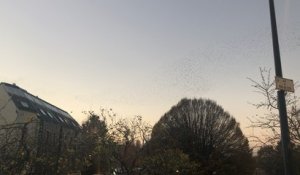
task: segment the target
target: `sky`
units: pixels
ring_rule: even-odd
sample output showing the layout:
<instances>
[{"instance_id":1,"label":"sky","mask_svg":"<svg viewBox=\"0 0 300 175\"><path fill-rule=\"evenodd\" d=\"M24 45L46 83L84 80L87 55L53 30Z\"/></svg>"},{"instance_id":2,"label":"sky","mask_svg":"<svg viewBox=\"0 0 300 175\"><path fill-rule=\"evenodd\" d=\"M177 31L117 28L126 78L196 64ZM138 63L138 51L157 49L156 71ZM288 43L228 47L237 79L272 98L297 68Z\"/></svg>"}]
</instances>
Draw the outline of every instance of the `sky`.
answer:
<instances>
[{"instance_id":1,"label":"sky","mask_svg":"<svg viewBox=\"0 0 300 175\"><path fill-rule=\"evenodd\" d=\"M208 98L214 100L237 119L244 131L249 134L249 117L255 116L258 112L251 104L263 99L255 93L248 78L259 80L259 67L271 68L274 73L274 66L268 0L147 0L47 0L43 1L35 0L20 1L14 0L0 0L0 82L14 83L31 93L67 111L80 123L87 118L82 112L92 110L96 112L103 108L111 108L119 115L125 117L140 115L147 121L153 124L158 121L160 117L183 98ZM276 11L283 72L284 77L300 81L300 0L275 0Z\"/></svg>"}]
</instances>

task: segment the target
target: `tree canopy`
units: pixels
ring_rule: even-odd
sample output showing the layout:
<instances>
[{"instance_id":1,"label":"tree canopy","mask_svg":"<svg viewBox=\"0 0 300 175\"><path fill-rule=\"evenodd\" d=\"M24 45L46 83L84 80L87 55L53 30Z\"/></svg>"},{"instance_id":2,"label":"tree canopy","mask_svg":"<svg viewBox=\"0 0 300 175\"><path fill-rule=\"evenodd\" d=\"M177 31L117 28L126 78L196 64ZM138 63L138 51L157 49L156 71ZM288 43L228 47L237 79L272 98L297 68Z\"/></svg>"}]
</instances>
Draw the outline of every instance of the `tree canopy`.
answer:
<instances>
[{"instance_id":1,"label":"tree canopy","mask_svg":"<svg viewBox=\"0 0 300 175\"><path fill-rule=\"evenodd\" d=\"M182 99L179 103L171 108L168 112L163 115L156 125L154 125L150 144L151 150L160 149L179 149L189 156L192 160L197 161L206 169L206 173L210 174L214 172L218 174L222 173L239 174L252 174L252 160L247 138L243 134L237 122L229 113L224 111L222 107L218 105L214 101L206 99Z\"/></svg>"}]
</instances>

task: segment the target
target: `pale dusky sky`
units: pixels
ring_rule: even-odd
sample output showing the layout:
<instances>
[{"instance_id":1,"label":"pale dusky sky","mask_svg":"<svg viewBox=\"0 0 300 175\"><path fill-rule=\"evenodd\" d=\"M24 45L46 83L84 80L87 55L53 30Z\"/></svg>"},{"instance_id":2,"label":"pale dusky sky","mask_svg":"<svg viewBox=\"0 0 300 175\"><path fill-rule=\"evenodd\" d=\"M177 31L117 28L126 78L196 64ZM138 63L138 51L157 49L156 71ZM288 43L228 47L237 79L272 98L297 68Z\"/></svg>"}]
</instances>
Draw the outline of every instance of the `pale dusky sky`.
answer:
<instances>
[{"instance_id":1,"label":"pale dusky sky","mask_svg":"<svg viewBox=\"0 0 300 175\"><path fill-rule=\"evenodd\" d=\"M247 118L255 115L258 111L249 103L255 103L261 99L254 91L248 78L259 79L259 67L265 67L274 69L268 0L147 0L80 0L50 0L46 1L32 0L21 1L9 0L0 0L0 82L14 83L35 95L71 113L80 124L87 117L81 112L90 110L99 111L100 107L111 108L119 115L126 116L142 115L145 120L153 124L166 112L183 97L194 98L208 98L214 100L237 119L246 133L250 130L245 129L249 124ZM300 0L275 0L283 70L284 77L300 81Z\"/></svg>"}]
</instances>

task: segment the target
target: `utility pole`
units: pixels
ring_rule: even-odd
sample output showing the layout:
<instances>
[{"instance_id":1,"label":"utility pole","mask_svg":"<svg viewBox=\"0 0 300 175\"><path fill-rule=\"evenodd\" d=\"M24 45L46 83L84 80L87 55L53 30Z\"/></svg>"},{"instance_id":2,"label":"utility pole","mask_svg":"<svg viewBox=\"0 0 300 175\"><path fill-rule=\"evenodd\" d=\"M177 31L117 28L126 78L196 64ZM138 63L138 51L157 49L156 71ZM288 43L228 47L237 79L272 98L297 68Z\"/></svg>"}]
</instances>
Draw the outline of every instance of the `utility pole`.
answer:
<instances>
[{"instance_id":1,"label":"utility pole","mask_svg":"<svg viewBox=\"0 0 300 175\"><path fill-rule=\"evenodd\" d=\"M285 94L284 90L279 90L277 91L278 101L278 105L280 121L281 136L282 150L284 166L284 169L285 175L292 175L290 148L290 143L289 130L287 116L286 103L285 98ZM278 77L283 78L281 65L280 54L278 38L277 29L276 18L275 13L274 0L269 0L270 13L271 23L272 32L273 50L274 55L275 69L276 77Z\"/></svg>"}]
</instances>

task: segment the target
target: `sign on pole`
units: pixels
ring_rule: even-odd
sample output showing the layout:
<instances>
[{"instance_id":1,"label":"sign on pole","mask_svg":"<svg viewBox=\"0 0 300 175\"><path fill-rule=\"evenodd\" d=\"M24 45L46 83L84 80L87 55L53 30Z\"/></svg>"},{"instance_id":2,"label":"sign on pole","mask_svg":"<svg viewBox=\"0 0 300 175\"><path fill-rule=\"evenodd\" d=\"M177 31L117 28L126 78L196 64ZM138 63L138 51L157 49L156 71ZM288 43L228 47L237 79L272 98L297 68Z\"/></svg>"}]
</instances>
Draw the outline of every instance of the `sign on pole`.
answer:
<instances>
[{"instance_id":1,"label":"sign on pole","mask_svg":"<svg viewBox=\"0 0 300 175\"><path fill-rule=\"evenodd\" d=\"M276 89L280 90L289 91L287 92L292 92L296 91L294 89L294 85L293 80L279 77L276 76L275 79Z\"/></svg>"}]
</instances>

